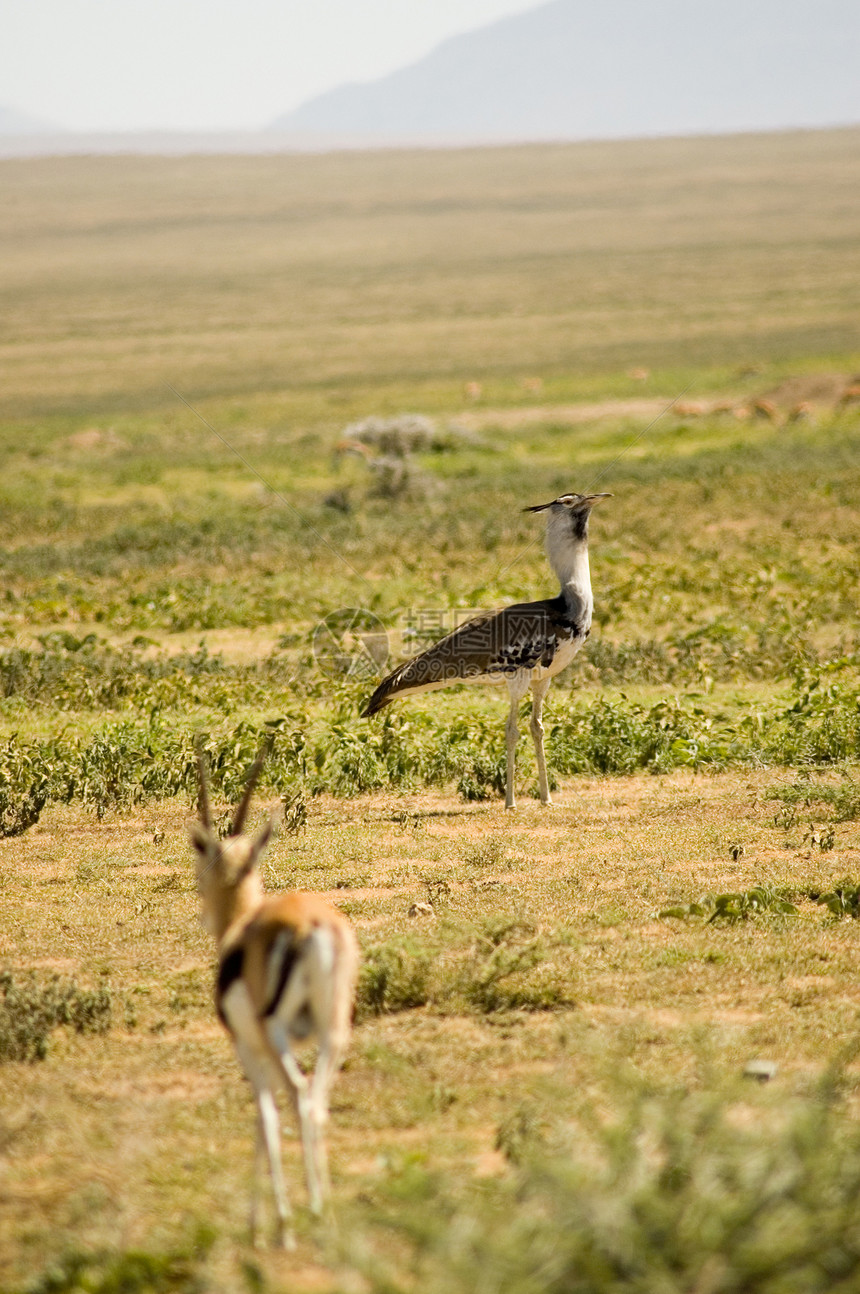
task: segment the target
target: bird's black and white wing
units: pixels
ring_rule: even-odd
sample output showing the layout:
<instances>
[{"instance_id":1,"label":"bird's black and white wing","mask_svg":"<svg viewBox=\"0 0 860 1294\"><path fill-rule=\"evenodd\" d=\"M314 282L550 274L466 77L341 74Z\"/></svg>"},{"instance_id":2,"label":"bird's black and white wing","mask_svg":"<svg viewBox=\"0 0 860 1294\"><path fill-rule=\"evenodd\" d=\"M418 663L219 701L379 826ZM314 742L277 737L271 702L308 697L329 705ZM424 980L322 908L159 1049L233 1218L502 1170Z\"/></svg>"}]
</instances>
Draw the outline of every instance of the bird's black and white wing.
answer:
<instances>
[{"instance_id":1,"label":"bird's black and white wing","mask_svg":"<svg viewBox=\"0 0 860 1294\"><path fill-rule=\"evenodd\" d=\"M363 715L372 715L400 695L432 690L460 681L497 681L523 670L552 667L560 652L585 636L585 626L579 626L567 616L563 598L519 604L475 617L416 657L405 663L383 680L368 702Z\"/></svg>"}]
</instances>

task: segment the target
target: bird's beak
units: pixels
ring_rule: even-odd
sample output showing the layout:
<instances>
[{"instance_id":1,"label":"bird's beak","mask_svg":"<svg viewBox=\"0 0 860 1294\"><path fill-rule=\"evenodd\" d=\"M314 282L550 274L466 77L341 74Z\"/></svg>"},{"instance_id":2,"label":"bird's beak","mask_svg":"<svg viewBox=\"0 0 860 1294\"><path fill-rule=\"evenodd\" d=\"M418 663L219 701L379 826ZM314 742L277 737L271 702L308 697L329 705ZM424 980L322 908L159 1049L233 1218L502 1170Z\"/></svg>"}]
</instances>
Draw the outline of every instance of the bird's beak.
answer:
<instances>
[{"instance_id":1,"label":"bird's beak","mask_svg":"<svg viewBox=\"0 0 860 1294\"><path fill-rule=\"evenodd\" d=\"M613 497L611 493L598 493L588 496L583 496L578 506L580 508L586 507L591 508L600 500L606 498ZM533 505L522 510L528 512L539 512L547 509L559 500L553 500L548 503L540 505Z\"/></svg>"}]
</instances>

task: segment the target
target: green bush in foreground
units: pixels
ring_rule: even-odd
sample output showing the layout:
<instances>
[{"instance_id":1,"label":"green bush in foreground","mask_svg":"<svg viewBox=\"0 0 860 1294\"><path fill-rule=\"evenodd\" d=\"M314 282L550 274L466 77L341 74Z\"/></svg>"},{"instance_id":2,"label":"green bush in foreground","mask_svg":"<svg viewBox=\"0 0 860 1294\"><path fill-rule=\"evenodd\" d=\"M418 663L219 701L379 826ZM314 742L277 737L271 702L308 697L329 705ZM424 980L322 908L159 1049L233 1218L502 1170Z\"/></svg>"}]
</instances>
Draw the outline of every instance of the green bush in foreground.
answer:
<instances>
[{"instance_id":1,"label":"green bush in foreground","mask_svg":"<svg viewBox=\"0 0 860 1294\"><path fill-rule=\"evenodd\" d=\"M33 1282L28 1284L15 1294L203 1294L211 1287L204 1270L204 1264L215 1239L214 1233L202 1227L190 1242L173 1250L158 1253L141 1250L118 1252L70 1253L50 1266Z\"/></svg>"},{"instance_id":2,"label":"green bush in foreground","mask_svg":"<svg viewBox=\"0 0 860 1294\"><path fill-rule=\"evenodd\" d=\"M497 1143L511 1163L510 1175L497 1181L451 1186L409 1161L392 1178L372 1222L380 1229L363 1266L371 1289L379 1294L418 1289L430 1294L690 1294L694 1291L730 1294L847 1294L860 1288L860 1128L823 1092L788 1109L778 1095L747 1088L722 1095L675 1091L659 1094L627 1086L611 1109L581 1109L567 1126L530 1108L513 1113L500 1128ZM393 1253L384 1237L394 1232L400 1258L387 1260L376 1250Z\"/></svg>"}]
</instances>

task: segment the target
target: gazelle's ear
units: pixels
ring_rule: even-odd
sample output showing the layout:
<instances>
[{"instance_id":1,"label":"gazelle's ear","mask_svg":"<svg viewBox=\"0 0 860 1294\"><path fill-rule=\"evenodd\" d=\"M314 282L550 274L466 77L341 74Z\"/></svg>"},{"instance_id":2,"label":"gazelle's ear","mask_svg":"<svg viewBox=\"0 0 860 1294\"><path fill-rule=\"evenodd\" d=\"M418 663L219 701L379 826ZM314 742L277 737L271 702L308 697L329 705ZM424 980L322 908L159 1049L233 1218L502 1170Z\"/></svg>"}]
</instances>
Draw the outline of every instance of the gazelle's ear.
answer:
<instances>
[{"instance_id":1,"label":"gazelle's ear","mask_svg":"<svg viewBox=\"0 0 860 1294\"><path fill-rule=\"evenodd\" d=\"M193 847L200 855L205 856L208 854L212 838L210 832L202 822L198 821L194 821L191 825L189 831L191 843Z\"/></svg>"}]
</instances>

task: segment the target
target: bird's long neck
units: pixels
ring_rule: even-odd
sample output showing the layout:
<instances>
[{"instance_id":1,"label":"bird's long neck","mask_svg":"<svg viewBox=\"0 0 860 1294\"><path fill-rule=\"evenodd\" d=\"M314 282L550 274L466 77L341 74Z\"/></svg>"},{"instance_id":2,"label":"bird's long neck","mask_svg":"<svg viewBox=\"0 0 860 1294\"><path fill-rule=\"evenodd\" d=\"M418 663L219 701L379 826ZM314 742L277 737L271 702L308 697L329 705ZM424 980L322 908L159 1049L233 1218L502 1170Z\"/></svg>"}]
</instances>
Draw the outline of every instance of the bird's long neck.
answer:
<instances>
[{"instance_id":1,"label":"bird's long neck","mask_svg":"<svg viewBox=\"0 0 860 1294\"><path fill-rule=\"evenodd\" d=\"M569 616L586 630L590 626L593 608L588 551L588 512L582 513L566 513L551 516L547 528L547 551L550 563L560 582L561 592Z\"/></svg>"}]
</instances>

